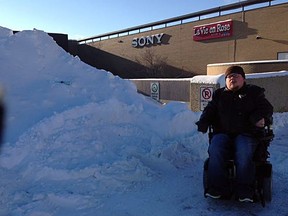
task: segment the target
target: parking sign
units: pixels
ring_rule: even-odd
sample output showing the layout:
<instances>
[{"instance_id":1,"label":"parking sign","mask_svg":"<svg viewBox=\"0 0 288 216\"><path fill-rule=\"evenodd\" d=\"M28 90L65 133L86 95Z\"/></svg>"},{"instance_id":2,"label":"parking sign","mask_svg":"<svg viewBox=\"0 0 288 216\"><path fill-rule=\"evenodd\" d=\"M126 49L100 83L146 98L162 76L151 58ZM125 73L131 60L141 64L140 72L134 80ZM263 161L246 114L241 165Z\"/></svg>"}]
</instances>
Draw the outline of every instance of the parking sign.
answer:
<instances>
[{"instance_id":1,"label":"parking sign","mask_svg":"<svg viewBox=\"0 0 288 216\"><path fill-rule=\"evenodd\" d=\"M208 102L212 100L213 88L213 87L202 86L201 88L200 86L200 110L203 111L206 106L207 106Z\"/></svg>"}]
</instances>

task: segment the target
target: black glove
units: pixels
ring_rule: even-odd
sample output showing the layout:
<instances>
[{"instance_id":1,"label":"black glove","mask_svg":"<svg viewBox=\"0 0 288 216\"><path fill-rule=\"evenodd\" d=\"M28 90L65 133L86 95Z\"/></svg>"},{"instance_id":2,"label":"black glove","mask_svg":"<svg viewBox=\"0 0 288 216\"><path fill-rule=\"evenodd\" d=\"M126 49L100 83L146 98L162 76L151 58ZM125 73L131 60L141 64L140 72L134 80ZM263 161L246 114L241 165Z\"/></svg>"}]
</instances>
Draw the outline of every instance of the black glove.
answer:
<instances>
[{"instance_id":1,"label":"black glove","mask_svg":"<svg viewBox=\"0 0 288 216\"><path fill-rule=\"evenodd\" d=\"M200 122L199 120L198 122L196 122L197 127L198 125L198 131L204 133L206 133L208 129L208 125Z\"/></svg>"}]
</instances>

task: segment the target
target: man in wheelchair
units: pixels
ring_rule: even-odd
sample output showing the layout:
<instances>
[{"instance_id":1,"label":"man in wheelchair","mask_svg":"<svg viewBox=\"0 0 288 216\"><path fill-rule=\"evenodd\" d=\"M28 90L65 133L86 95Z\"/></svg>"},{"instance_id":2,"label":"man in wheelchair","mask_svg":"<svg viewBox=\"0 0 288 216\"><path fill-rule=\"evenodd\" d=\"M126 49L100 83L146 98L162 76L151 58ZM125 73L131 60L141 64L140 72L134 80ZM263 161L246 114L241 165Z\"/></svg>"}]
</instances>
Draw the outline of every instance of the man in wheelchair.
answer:
<instances>
[{"instance_id":1,"label":"man in wheelchair","mask_svg":"<svg viewBox=\"0 0 288 216\"><path fill-rule=\"evenodd\" d=\"M230 199L233 193L238 200L242 202L254 202L255 195L256 162L254 161L256 150L264 139L265 130L265 126L270 125L273 113L273 107L265 97L264 93L265 89L254 85L248 85L245 81L245 74L242 67L236 66L230 66L225 73L225 87L218 89L214 92L212 99L205 108L199 120L196 124L200 132L206 133L209 127L213 129L210 139L209 149L208 147L209 160L206 161L209 168L207 171L207 188L205 188L205 197L215 198ZM230 188L231 183L227 169L227 163L232 160L236 170L232 169L235 174L233 189Z\"/></svg>"}]
</instances>

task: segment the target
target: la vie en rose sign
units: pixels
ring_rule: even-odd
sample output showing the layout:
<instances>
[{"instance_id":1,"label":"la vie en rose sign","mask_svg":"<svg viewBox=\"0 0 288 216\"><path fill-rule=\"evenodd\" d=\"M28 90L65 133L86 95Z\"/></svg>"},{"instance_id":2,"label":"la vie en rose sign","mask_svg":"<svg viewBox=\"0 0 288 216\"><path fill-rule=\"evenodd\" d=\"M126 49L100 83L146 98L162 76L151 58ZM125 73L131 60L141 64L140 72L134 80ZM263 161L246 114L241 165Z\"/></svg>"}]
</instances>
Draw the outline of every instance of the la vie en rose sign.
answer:
<instances>
[{"instance_id":1,"label":"la vie en rose sign","mask_svg":"<svg viewBox=\"0 0 288 216\"><path fill-rule=\"evenodd\" d=\"M233 22L230 18L229 20L222 21L208 24L204 25L195 26L193 29L194 33L193 36L193 40L198 41L211 39L228 37L232 36L233 30Z\"/></svg>"}]
</instances>

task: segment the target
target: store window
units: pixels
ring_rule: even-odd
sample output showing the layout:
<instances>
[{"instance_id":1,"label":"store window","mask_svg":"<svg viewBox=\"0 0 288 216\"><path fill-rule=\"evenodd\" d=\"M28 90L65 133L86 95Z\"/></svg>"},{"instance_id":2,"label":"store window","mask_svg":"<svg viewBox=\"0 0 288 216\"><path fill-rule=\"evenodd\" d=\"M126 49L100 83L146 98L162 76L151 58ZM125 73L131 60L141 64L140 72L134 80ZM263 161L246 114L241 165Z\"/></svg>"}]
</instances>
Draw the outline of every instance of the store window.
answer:
<instances>
[{"instance_id":1,"label":"store window","mask_svg":"<svg viewBox=\"0 0 288 216\"><path fill-rule=\"evenodd\" d=\"M277 55L277 59L280 60L288 60L288 52L279 52Z\"/></svg>"}]
</instances>

